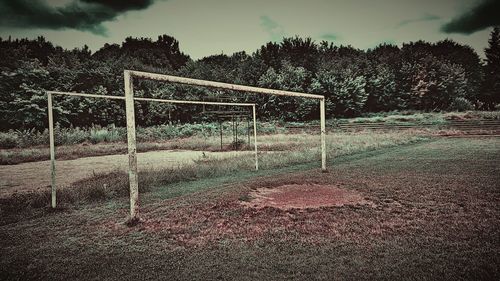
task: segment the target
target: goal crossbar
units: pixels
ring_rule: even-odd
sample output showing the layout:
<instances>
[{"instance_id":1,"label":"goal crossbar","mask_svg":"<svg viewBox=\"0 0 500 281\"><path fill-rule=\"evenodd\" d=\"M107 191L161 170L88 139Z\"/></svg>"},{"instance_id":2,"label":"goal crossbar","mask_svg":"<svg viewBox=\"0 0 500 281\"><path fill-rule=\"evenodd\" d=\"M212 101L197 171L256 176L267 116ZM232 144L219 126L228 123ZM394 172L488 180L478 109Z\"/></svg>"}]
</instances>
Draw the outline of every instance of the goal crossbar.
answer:
<instances>
[{"instance_id":1,"label":"goal crossbar","mask_svg":"<svg viewBox=\"0 0 500 281\"><path fill-rule=\"evenodd\" d=\"M264 88L219 82L204 80L183 77L138 71L130 70L125 70L125 72L134 77L155 80L168 82L181 84L185 84L195 86L199 86L222 89L238 91L273 95L286 96L307 98L314 99L324 99L324 96L311 94L288 91Z\"/></svg>"},{"instance_id":2,"label":"goal crossbar","mask_svg":"<svg viewBox=\"0 0 500 281\"><path fill-rule=\"evenodd\" d=\"M54 129L53 112L53 100L52 95L59 95L92 98L101 98L119 100L126 100L126 96L121 96L103 95L82 93L55 91L46 91L48 100L49 145L50 145L51 175L51 207L56 209L57 203L57 198L56 200L57 190L56 180L55 149ZM158 99L156 98L146 98L134 97L133 101L145 101L165 103L176 104L201 105L218 105L231 106L252 107L253 118L254 138L255 169L258 170L258 155L257 144L256 121L256 115L255 104L251 103L242 103L220 102L201 101L183 100Z\"/></svg>"}]
</instances>

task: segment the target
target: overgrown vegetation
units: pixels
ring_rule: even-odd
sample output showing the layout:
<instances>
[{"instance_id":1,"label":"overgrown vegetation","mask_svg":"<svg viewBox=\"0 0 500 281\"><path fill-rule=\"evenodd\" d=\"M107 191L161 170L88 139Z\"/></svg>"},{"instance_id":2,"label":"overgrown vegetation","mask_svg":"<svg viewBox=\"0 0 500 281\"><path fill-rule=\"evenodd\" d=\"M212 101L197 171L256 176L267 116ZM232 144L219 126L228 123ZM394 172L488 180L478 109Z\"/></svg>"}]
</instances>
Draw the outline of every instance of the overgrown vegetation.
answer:
<instances>
[{"instance_id":1,"label":"overgrown vegetation","mask_svg":"<svg viewBox=\"0 0 500 281\"><path fill-rule=\"evenodd\" d=\"M136 127L137 142L159 142L190 137L212 137L219 136L220 132L218 123L197 123L193 124L185 123L187 124L163 125L159 125L147 127ZM56 125L54 131L55 141L56 145L94 144L103 143L123 142L126 141L126 127L116 127L112 125L107 127L95 126L88 128L71 127L67 128ZM34 129L21 129L0 132L0 148L26 148L49 144L49 134L47 129L40 132ZM275 122L258 122L257 128L260 134L265 134L281 132L284 130L279 128ZM252 123L248 129L247 122L240 122L237 129L239 138L246 139L249 129L253 130ZM232 122L222 122L223 136L233 135Z\"/></svg>"},{"instance_id":2,"label":"overgrown vegetation","mask_svg":"<svg viewBox=\"0 0 500 281\"><path fill-rule=\"evenodd\" d=\"M233 142L231 123L226 121L223 125L223 147L220 146L219 124L211 123L165 125L137 128L138 151L143 152L158 150L169 150L178 149L215 151L238 150L252 150L248 143L246 124L241 124L238 128L239 139L237 144ZM74 159L82 157L121 154L127 153L126 138L126 129L112 126L104 127L95 126L88 129L74 128L63 128L56 126L57 159L62 160ZM330 131L340 124L347 123L377 123L415 125L420 125L424 127L419 129L421 134L425 135L444 134L461 134L461 130L447 129L435 125L443 125L452 120L500 120L500 111L479 111L432 113L413 111L395 111L380 113L371 113L357 118L326 120ZM48 131L41 132L35 130L13 130L6 132L0 132L0 165L49 160ZM282 134L290 133L289 127L302 127L304 133L313 134L317 133L313 126L317 126L320 123L316 120L309 122L258 122L258 131L261 151L270 151L294 149L290 144L290 140L296 139L294 135L284 137ZM254 134L250 131L251 141ZM272 137L268 134L278 134ZM300 146L298 142L295 147Z\"/></svg>"}]
</instances>

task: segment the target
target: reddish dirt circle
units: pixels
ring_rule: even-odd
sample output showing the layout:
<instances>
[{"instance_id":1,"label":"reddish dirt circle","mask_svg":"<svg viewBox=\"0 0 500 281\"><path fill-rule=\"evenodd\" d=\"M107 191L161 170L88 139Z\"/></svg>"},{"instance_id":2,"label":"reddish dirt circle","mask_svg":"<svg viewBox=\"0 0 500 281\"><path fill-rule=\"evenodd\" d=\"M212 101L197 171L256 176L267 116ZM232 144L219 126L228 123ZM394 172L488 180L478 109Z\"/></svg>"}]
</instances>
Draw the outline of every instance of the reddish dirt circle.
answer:
<instances>
[{"instance_id":1,"label":"reddish dirt circle","mask_svg":"<svg viewBox=\"0 0 500 281\"><path fill-rule=\"evenodd\" d=\"M259 188L254 190L249 193L250 200L241 203L247 207L256 208L272 207L284 210L295 209L305 209L325 207L338 207L348 205L372 205L373 203L364 199L360 193L353 190L344 189L334 185L327 185L309 184L305 185L293 184L270 188Z\"/></svg>"}]
</instances>

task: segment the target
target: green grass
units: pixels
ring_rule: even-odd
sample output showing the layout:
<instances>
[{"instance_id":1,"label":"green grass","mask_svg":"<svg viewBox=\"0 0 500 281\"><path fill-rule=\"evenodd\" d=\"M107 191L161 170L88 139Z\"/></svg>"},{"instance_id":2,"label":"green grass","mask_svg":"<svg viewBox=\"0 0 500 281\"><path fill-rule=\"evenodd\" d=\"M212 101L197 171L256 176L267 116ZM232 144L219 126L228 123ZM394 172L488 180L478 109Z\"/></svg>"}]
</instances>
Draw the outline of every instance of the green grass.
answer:
<instances>
[{"instance_id":1,"label":"green grass","mask_svg":"<svg viewBox=\"0 0 500 281\"><path fill-rule=\"evenodd\" d=\"M182 280L418 280L498 280L500 259L498 190L500 158L499 140L495 138L466 139L444 138L434 141L369 151L331 159L329 173L321 173L315 163L261 172L256 179L234 175L154 187L142 197L141 217L145 220L132 228L123 225L128 207L126 198L84 205L0 226L0 274L4 280L27 280L40 279L63 280L156 280L161 279ZM302 211L283 211L270 208L257 210L245 208L238 203L251 189L292 183L333 184L360 192L376 206L336 207Z\"/></svg>"}]
</instances>

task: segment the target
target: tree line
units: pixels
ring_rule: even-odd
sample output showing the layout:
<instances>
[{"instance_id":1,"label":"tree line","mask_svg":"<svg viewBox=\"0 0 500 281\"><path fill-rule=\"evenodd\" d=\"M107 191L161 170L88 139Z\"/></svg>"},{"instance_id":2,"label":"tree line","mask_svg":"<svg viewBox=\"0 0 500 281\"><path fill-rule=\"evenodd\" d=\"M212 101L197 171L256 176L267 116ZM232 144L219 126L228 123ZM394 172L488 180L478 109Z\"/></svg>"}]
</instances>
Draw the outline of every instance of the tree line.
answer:
<instances>
[{"instance_id":1,"label":"tree line","mask_svg":"<svg viewBox=\"0 0 500 281\"><path fill-rule=\"evenodd\" d=\"M122 44L106 44L94 53L86 46L69 50L56 46L42 37L35 39L0 39L0 129L35 128L40 129L46 127L46 97L43 90L54 90L123 96L123 69L139 70L194 78L325 95L328 117L352 117L368 112L399 110L414 110L431 111L476 109L491 110L500 102L500 32L498 27L492 30L483 61L471 47L449 40L432 43L421 41L406 43L400 47L390 44L383 44L365 51L349 46L340 46L324 41L318 43L309 38L293 37L265 44L253 53L238 52L231 55L219 54L194 60L180 50L178 40L165 34L156 39L127 37ZM319 109L316 101L283 97L224 92L211 89L140 80L134 82L135 95L145 97L199 100L230 96L242 101L258 102L258 113L261 118L287 120L306 120L317 119ZM124 102L101 99L90 99L75 97L57 97L54 107L55 120L62 126L125 125ZM176 122L189 122L206 118L203 106L183 106L136 102L136 118L138 125L143 126Z\"/></svg>"}]
</instances>

